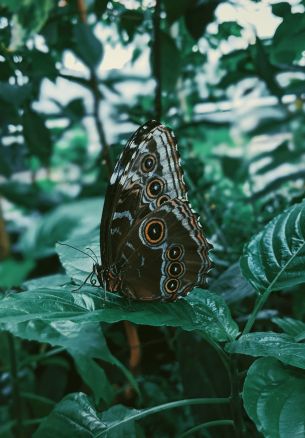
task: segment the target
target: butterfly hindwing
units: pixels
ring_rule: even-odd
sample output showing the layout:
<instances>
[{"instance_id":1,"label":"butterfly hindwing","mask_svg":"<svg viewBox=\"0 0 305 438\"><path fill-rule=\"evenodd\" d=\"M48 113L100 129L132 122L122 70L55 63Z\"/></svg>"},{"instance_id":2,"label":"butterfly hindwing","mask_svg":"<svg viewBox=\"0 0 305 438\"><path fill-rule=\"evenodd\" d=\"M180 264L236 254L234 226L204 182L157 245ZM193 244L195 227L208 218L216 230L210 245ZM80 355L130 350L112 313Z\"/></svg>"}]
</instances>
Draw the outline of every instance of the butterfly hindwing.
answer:
<instances>
[{"instance_id":1,"label":"butterfly hindwing","mask_svg":"<svg viewBox=\"0 0 305 438\"><path fill-rule=\"evenodd\" d=\"M211 262L208 256L210 245L203 236L201 228L196 216L186 200L173 199L166 202L154 211L148 214L128 235L127 241L123 247L119 263L121 275L121 289L124 294L138 300L158 300L171 301L185 295L195 286L205 286L207 273L211 267Z\"/></svg>"}]
</instances>

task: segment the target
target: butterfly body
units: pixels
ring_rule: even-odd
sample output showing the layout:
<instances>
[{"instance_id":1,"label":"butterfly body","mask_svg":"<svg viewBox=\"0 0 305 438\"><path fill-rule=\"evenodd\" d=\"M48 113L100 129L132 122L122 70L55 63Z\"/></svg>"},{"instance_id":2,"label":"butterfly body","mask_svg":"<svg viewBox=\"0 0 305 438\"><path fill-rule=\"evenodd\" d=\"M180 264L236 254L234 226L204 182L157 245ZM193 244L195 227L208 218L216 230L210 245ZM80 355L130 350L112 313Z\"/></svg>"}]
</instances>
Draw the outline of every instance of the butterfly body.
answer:
<instances>
[{"instance_id":1,"label":"butterfly body","mask_svg":"<svg viewBox=\"0 0 305 438\"><path fill-rule=\"evenodd\" d=\"M118 291L135 300L152 301L156 300L171 301L185 295L196 285L205 286L206 275L212 264L207 253L211 246L204 237L198 217L191 208L187 200L187 194L174 135L169 129L154 120L140 127L126 145L116 165L107 190L101 224L101 265L96 266L95 270L100 283L105 289L114 292Z\"/></svg>"}]
</instances>

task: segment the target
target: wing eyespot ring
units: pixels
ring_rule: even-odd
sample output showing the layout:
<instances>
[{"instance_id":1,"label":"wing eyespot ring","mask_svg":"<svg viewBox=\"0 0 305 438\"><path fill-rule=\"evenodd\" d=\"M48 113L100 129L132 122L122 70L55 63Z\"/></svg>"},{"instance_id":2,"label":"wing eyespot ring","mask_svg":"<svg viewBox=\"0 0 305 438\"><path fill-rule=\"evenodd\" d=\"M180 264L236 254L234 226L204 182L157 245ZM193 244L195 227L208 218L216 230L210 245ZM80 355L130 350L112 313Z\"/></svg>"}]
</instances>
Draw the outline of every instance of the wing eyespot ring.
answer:
<instances>
[{"instance_id":1,"label":"wing eyespot ring","mask_svg":"<svg viewBox=\"0 0 305 438\"><path fill-rule=\"evenodd\" d=\"M180 282L178 279L174 278L169 278L171 279L167 279L164 283L164 288L167 294L173 294L177 292L179 288L180 284Z\"/></svg>"},{"instance_id":2,"label":"wing eyespot ring","mask_svg":"<svg viewBox=\"0 0 305 438\"><path fill-rule=\"evenodd\" d=\"M147 242L151 245L157 245L161 243L164 240L165 236L165 224L163 220L157 219L152 219L145 224L144 229L144 237L146 241Z\"/></svg>"},{"instance_id":3,"label":"wing eyespot ring","mask_svg":"<svg viewBox=\"0 0 305 438\"><path fill-rule=\"evenodd\" d=\"M159 207L161 206L161 205L171 199L170 198L168 195L163 195L159 197L156 202L158 208Z\"/></svg>"},{"instance_id":4,"label":"wing eyespot ring","mask_svg":"<svg viewBox=\"0 0 305 438\"><path fill-rule=\"evenodd\" d=\"M155 156L151 154L148 154L144 156L141 162L141 168L144 173L148 173L154 170L156 165L156 160Z\"/></svg>"},{"instance_id":5,"label":"wing eyespot ring","mask_svg":"<svg viewBox=\"0 0 305 438\"><path fill-rule=\"evenodd\" d=\"M181 259L182 256L184 252L183 247L180 245L172 245L167 249L166 254L167 259L171 261L175 261Z\"/></svg>"},{"instance_id":6,"label":"wing eyespot ring","mask_svg":"<svg viewBox=\"0 0 305 438\"><path fill-rule=\"evenodd\" d=\"M171 262L167 267L167 271L168 275L172 278L177 278L182 276L185 272L185 264L178 261L175 262Z\"/></svg>"},{"instance_id":7,"label":"wing eyespot ring","mask_svg":"<svg viewBox=\"0 0 305 438\"><path fill-rule=\"evenodd\" d=\"M161 178L154 178L148 182L146 189L146 193L149 198L156 198L160 195L162 194L164 187L165 183L164 182Z\"/></svg>"}]
</instances>

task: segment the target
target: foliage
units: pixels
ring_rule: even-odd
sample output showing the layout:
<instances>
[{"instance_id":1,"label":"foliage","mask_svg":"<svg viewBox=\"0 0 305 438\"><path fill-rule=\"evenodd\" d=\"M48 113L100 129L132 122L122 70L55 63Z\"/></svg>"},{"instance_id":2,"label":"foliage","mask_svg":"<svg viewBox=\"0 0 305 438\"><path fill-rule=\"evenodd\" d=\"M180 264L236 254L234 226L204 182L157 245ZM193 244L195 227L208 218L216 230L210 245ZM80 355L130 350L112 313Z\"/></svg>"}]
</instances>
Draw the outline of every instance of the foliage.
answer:
<instances>
[{"instance_id":1,"label":"foliage","mask_svg":"<svg viewBox=\"0 0 305 438\"><path fill-rule=\"evenodd\" d=\"M272 3L211 0L158 0L154 2L95 1L3 0L0 6L0 386L0 437L46 437L201 436L290 438L304 436L305 335L304 288L305 241L304 160L304 1ZM107 293L88 280L100 253L99 224L103 200L113 166L129 135L140 124L157 117L176 132L191 203L200 214L206 236L214 245L212 256L215 263L207 290L197 289L177 302L168 304L132 302L118 294ZM137 327L143 355L135 368L130 356L135 348L126 334L129 321ZM262 13L270 25L267 30L260 25ZM118 68L120 52L129 59Z\"/></svg>"}]
</instances>

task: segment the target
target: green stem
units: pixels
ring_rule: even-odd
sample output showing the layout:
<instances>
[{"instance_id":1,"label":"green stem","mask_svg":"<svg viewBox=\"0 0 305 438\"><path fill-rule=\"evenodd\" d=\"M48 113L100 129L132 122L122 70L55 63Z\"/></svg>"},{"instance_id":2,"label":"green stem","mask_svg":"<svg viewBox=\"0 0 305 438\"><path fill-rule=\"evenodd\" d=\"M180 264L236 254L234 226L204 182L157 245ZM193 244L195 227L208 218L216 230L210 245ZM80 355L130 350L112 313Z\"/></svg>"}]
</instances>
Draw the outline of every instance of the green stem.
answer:
<instances>
[{"instance_id":1,"label":"green stem","mask_svg":"<svg viewBox=\"0 0 305 438\"><path fill-rule=\"evenodd\" d=\"M253 326L255 322L257 315L264 305L268 298L271 292L267 288L264 293L257 298L253 311L250 316L247 322L243 331L243 335L249 333Z\"/></svg>"},{"instance_id":2,"label":"green stem","mask_svg":"<svg viewBox=\"0 0 305 438\"><path fill-rule=\"evenodd\" d=\"M162 116L162 88L161 65L161 52L160 29L161 19L160 15L161 11L161 0L156 0L155 8L153 18L153 43L152 47L153 51L153 71L156 84L155 93L155 116L156 120L161 120Z\"/></svg>"},{"instance_id":3,"label":"green stem","mask_svg":"<svg viewBox=\"0 0 305 438\"><path fill-rule=\"evenodd\" d=\"M219 404L229 404L231 401L231 397L225 398L204 398L188 399L171 402L160 405L140 411L139 411L117 423L111 426L106 428L95 436L97 438L101 436L106 435L111 431L117 427L121 427L122 425L127 423L133 421L139 420L149 415L153 415L163 411L185 406L196 405L201 405L208 404L206 405Z\"/></svg>"},{"instance_id":4,"label":"green stem","mask_svg":"<svg viewBox=\"0 0 305 438\"><path fill-rule=\"evenodd\" d=\"M193 434L198 431L212 427L219 426L234 426L234 422L231 420L222 419L224 420L215 420L200 424L188 430L181 434L178 438L184 438L188 436L194 436Z\"/></svg>"},{"instance_id":5,"label":"green stem","mask_svg":"<svg viewBox=\"0 0 305 438\"><path fill-rule=\"evenodd\" d=\"M14 436L17 438L21 438L23 434L22 433L22 416L21 403L19 383L18 379L17 362L14 337L10 334L12 333L7 333L7 338L9 354L10 364L10 371L12 382L13 409L14 415L16 422L14 429Z\"/></svg>"},{"instance_id":6,"label":"green stem","mask_svg":"<svg viewBox=\"0 0 305 438\"><path fill-rule=\"evenodd\" d=\"M236 358L232 357L231 364L231 408L232 414L234 421L236 436L238 438L246 437L246 428L243 417L243 410L239 387L239 372Z\"/></svg>"}]
</instances>

